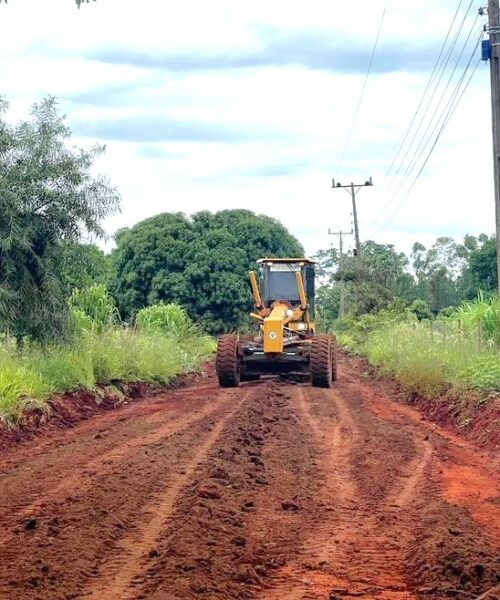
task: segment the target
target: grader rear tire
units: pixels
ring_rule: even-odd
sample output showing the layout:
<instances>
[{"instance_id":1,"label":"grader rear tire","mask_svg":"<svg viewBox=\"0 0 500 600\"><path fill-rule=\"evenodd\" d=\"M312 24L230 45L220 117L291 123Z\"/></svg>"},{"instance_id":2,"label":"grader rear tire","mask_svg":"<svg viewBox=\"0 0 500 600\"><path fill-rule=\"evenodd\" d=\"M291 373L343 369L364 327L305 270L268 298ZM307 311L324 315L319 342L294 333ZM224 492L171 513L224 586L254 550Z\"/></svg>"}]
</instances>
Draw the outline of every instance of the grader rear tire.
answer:
<instances>
[{"instance_id":1,"label":"grader rear tire","mask_svg":"<svg viewBox=\"0 0 500 600\"><path fill-rule=\"evenodd\" d=\"M240 382L241 373L240 364L240 356L239 343L236 335L226 334L219 338L216 357L216 370L220 387L238 387Z\"/></svg>"},{"instance_id":2,"label":"grader rear tire","mask_svg":"<svg viewBox=\"0 0 500 600\"><path fill-rule=\"evenodd\" d=\"M319 334L312 338L310 360L312 383L313 387L318 387L327 388L331 387L333 378L333 364L332 339L329 335Z\"/></svg>"}]
</instances>

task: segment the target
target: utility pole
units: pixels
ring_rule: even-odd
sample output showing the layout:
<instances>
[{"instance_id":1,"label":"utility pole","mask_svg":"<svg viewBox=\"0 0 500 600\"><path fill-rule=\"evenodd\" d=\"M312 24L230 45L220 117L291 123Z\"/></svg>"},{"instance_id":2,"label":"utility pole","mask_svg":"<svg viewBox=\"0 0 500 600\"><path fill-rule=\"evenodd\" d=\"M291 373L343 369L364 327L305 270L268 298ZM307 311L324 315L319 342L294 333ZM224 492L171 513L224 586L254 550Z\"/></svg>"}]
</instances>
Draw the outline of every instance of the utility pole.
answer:
<instances>
[{"instance_id":1,"label":"utility pole","mask_svg":"<svg viewBox=\"0 0 500 600\"><path fill-rule=\"evenodd\" d=\"M355 240L356 250L357 256L360 256L361 249L360 244L359 226L358 222L356 202L356 195L361 188L368 186L373 186L372 176L363 184L357 184L351 183L347 185L343 185L339 182L336 183L334 178L332 181L332 188L342 188L346 190L351 196L352 200L352 204L354 227Z\"/></svg>"},{"instance_id":2,"label":"utility pole","mask_svg":"<svg viewBox=\"0 0 500 600\"><path fill-rule=\"evenodd\" d=\"M489 48L491 91L492 115L493 148L494 166L494 183L495 205L496 233L497 277L497 291L500 297L500 80L499 61L500 53L499 49L500 37L500 15L499 0L488 0L488 23L487 30L489 34Z\"/></svg>"},{"instance_id":3,"label":"utility pole","mask_svg":"<svg viewBox=\"0 0 500 600\"><path fill-rule=\"evenodd\" d=\"M346 235L352 235L354 231L346 232L341 231L333 232L329 229L328 231L329 235L335 235L339 236L339 269L341 277L340 280L340 296L339 317L343 316L345 312L345 285L342 268L343 266L343 237Z\"/></svg>"}]
</instances>

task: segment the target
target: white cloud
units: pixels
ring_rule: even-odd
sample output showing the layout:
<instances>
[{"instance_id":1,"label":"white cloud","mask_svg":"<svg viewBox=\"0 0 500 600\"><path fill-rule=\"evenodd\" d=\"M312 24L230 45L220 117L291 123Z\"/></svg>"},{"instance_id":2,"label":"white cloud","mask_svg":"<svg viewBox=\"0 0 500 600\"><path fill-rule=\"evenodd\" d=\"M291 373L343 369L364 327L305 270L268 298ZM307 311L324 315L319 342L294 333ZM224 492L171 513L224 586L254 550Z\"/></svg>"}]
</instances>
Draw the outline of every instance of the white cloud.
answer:
<instances>
[{"instance_id":1,"label":"white cloud","mask_svg":"<svg viewBox=\"0 0 500 600\"><path fill-rule=\"evenodd\" d=\"M13 118L19 118L32 102L54 93L76 132L88 131L90 137L76 137L78 144L87 145L96 139L107 144L107 154L99 160L98 169L108 174L123 195L123 212L106 223L109 232L165 210L192 211L244 207L279 218L312 252L333 242L327 229L350 229L350 199L345 192L330 189L331 176L355 183L373 175L375 188L363 189L358 196L362 235L370 233L378 242L393 243L407 251L416 239L428 244L438 235L490 232L494 229L488 68L482 65L411 195L393 197L384 182L394 147L414 111L456 7L456 1L389 1L374 68L341 172L335 172L350 126L384 1L363 0L356 5L324 0L239 3L229 0L202 3L191 0L175 4L153 1L98 0L77 10L72 0L13 0L0 6L0 34L3 44L0 66L3 94L11 101ZM235 57L250 57L249 66L228 66Z\"/></svg>"}]
</instances>

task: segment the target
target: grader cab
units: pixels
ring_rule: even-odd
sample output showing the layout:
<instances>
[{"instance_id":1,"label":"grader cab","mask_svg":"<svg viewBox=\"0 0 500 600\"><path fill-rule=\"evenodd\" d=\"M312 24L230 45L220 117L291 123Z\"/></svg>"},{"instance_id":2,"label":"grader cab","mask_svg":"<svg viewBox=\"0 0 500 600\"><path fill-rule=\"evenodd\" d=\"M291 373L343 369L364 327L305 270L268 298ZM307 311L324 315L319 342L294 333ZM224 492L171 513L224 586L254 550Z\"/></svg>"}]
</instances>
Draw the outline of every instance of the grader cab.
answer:
<instances>
[{"instance_id":1,"label":"grader cab","mask_svg":"<svg viewBox=\"0 0 500 600\"><path fill-rule=\"evenodd\" d=\"M315 261L304 258L263 258L258 261L259 276L252 270L249 275L256 310L249 315L256 321L257 330L254 334L239 336L235 334L222 335L219 339L216 360L216 367L219 383L222 387L237 387L241 381L255 380L264 375L300 374L310 376L313 386L329 388L336 377L336 351L334 336L315 333L314 315Z\"/></svg>"}]
</instances>

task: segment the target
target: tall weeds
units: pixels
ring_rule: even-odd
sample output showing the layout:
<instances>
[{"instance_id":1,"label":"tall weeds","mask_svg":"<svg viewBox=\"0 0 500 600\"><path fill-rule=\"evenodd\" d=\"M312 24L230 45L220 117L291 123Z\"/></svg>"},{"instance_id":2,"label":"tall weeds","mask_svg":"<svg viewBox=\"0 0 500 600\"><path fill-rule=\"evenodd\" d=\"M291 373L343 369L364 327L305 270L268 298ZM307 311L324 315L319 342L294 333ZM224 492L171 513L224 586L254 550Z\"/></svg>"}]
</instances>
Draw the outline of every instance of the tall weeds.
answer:
<instances>
[{"instance_id":1,"label":"tall weeds","mask_svg":"<svg viewBox=\"0 0 500 600\"><path fill-rule=\"evenodd\" d=\"M94 315L98 323L97 328L88 308L84 313L79 307L75 312L80 318L71 342L60 346L43 347L25 342L19 346L12 340L0 339L0 420L14 424L27 407L47 407L46 401L51 395L71 390L95 388L96 384L120 381L133 382L137 381L167 383L179 373L199 371L201 363L209 358L214 349L214 339L200 334L192 326L181 334L173 330L168 334L163 330L151 327L146 331L138 329L125 329L119 326L103 326L110 313L105 311ZM100 314L103 318L99 323Z\"/></svg>"}]
</instances>

